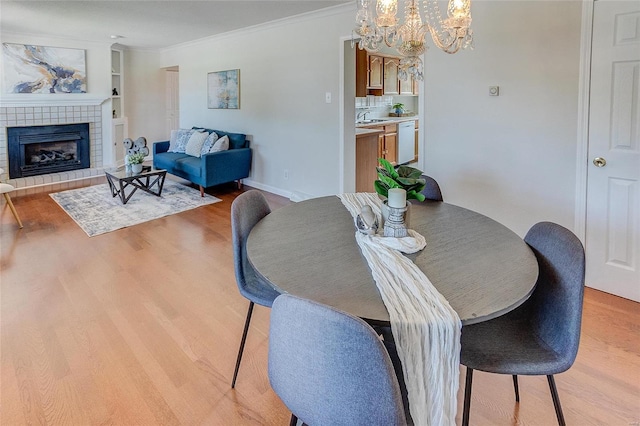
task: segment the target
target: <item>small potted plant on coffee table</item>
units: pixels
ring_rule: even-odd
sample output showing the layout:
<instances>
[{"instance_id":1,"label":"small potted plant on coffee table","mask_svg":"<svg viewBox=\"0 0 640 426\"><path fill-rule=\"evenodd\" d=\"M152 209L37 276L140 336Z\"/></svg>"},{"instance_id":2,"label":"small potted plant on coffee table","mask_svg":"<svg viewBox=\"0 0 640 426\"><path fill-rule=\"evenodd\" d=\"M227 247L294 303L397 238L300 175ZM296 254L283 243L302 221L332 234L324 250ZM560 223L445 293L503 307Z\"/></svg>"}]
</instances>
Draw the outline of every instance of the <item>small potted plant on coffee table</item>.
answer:
<instances>
[{"instance_id":1,"label":"small potted plant on coffee table","mask_svg":"<svg viewBox=\"0 0 640 426\"><path fill-rule=\"evenodd\" d=\"M138 152L139 153L130 154L128 157L128 162L131 166L131 168L132 172L137 173L138 173L142 172L143 164L145 157L146 156L142 153Z\"/></svg>"}]
</instances>

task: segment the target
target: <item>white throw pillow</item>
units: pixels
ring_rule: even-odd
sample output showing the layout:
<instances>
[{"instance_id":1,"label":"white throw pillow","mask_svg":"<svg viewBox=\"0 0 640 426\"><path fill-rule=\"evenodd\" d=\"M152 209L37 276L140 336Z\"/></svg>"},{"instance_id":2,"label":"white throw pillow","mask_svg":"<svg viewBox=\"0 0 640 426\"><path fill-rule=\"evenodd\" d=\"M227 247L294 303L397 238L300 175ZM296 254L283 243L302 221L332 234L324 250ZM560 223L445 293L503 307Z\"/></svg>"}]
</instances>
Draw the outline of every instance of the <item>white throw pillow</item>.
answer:
<instances>
[{"instance_id":1,"label":"white throw pillow","mask_svg":"<svg viewBox=\"0 0 640 426\"><path fill-rule=\"evenodd\" d=\"M177 132L174 146L172 148L171 141L170 142L169 152L181 153L185 153L186 146L191 136L195 131L191 129L179 129Z\"/></svg>"},{"instance_id":2,"label":"white throw pillow","mask_svg":"<svg viewBox=\"0 0 640 426\"><path fill-rule=\"evenodd\" d=\"M203 155L208 154L219 137L215 132L211 132L207 138L206 139L202 147L201 151L201 155Z\"/></svg>"},{"instance_id":3,"label":"white throw pillow","mask_svg":"<svg viewBox=\"0 0 640 426\"><path fill-rule=\"evenodd\" d=\"M228 136L225 135L217 140L211 149L210 152L215 152L224 151L229 149L229 140Z\"/></svg>"},{"instance_id":4,"label":"white throw pillow","mask_svg":"<svg viewBox=\"0 0 640 426\"><path fill-rule=\"evenodd\" d=\"M196 157L200 157L203 144L209 135L207 132L203 132L195 131L190 137L188 141L184 152L188 155Z\"/></svg>"}]
</instances>

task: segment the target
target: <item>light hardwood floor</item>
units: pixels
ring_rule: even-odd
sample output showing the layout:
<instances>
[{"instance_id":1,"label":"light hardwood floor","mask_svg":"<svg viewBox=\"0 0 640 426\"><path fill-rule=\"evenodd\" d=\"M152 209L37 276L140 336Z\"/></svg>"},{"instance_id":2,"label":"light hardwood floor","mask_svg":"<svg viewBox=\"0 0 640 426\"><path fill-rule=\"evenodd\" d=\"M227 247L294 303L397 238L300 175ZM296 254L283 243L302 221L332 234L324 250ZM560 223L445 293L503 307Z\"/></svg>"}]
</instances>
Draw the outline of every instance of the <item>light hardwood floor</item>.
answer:
<instances>
[{"instance_id":1,"label":"light hardwood floor","mask_svg":"<svg viewBox=\"0 0 640 426\"><path fill-rule=\"evenodd\" d=\"M101 425L288 425L290 413L270 388L266 370L268 339L269 309L257 306L255 310L235 391L229 387L248 302L238 294L234 276L230 236L230 204L240 192L231 186L209 190L224 201L90 239L45 193L12 196L25 228L19 231L6 204L0 204L0 301L1 317L0 424ZM590 289L586 293L581 347L574 367L556 379L567 422L571 425L637 425L640 420L640 305ZM514 403L510 376L475 373L470 423L477 425L555 425L554 412L545 377L521 377L521 404ZM267 196L274 209L289 203L285 198Z\"/></svg>"}]
</instances>

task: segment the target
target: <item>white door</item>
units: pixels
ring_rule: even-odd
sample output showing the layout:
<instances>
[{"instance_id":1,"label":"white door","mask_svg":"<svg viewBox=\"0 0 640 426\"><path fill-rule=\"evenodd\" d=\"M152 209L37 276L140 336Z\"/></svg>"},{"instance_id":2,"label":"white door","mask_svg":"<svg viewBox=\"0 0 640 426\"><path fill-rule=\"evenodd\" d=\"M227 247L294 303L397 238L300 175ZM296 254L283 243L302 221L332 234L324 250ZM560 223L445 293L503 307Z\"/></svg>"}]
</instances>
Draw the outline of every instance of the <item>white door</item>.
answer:
<instances>
[{"instance_id":1,"label":"white door","mask_svg":"<svg viewBox=\"0 0 640 426\"><path fill-rule=\"evenodd\" d=\"M179 129L179 72L174 70L166 70L165 74L166 78L165 84L166 88L166 134L168 138L172 129Z\"/></svg>"},{"instance_id":2,"label":"white door","mask_svg":"<svg viewBox=\"0 0 640 426\"><path fill-rule=\"evenodd\" d=\"M589 160L587 188L587 219L586 242L587 263L586 280L588 286L640 302L640 1L597 0L594 5L594 11L589 123Z\"/></svg>"}]
</instances>

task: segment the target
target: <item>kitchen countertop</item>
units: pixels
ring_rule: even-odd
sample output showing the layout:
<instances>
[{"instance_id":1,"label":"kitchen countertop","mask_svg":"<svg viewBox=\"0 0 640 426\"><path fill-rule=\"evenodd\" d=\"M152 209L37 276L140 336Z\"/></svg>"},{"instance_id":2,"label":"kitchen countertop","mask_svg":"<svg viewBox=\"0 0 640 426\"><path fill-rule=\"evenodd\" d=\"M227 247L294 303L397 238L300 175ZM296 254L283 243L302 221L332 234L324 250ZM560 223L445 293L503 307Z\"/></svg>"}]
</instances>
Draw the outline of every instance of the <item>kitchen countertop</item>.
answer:
<instances>
[{"instance_id":1,"label":"kitchen countertop","mask_svg":"<svg viewBox=\"0 0 640 426\"><path fill-rule=\"evenodd\" d=\"M414 121L418 119L417 115L413 116L399 117L386 117L382 119L384 121L379 121L368 123L355 123L356 129L356 135L358 129L374 127L381 126L388 124L393 124L406 121Z\"/></svg>"}]
</instances>

